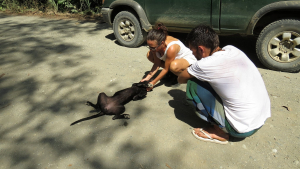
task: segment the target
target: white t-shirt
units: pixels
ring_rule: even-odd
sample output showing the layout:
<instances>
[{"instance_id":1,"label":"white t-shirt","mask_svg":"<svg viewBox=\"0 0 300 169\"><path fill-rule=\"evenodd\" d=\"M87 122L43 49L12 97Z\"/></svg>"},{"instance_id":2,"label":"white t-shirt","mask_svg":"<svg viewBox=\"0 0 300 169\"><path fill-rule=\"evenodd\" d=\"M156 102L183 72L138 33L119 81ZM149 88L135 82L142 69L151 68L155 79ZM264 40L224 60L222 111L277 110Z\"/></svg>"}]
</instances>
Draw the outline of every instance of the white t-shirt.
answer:
<instances>
[{"instance_id":1,"label":"white t-shirt","mask_svg":"<svg viewBox=\"0 0 300 169\"><path fill-rule=\"evenodd\" d=\"M271 116L270 106L270 102L268 94L262 78L259 72L255 66L243 52L235 47L230 45L223 48L224 51L219 51L214 53L210 56L203 58L190 66L188 69L188 73L200 80L209 82L209 83L222 100L226 117L227 117L229 123L240 133L244 133L258 128L262 126L267 118Z\"/></svg>"}]
</instances>

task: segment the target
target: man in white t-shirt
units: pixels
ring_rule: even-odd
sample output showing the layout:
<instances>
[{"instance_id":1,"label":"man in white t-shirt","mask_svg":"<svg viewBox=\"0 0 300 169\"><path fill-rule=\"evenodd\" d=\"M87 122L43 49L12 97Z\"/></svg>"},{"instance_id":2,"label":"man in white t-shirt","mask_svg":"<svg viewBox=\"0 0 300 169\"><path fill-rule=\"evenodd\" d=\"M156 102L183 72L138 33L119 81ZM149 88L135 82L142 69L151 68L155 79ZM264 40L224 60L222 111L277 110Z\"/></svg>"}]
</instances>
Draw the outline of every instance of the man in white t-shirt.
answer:
<instances>
[{"instance_id":1,"label":"man in white t-shirt","mask_svg":"<svg viewBox=\"0 0 300 169\"><path fill-rule=\"evenodd\" d=\"M219 46L219 39L217 34L209 26L200 25L192 30L187 37L188 46L192 50L198 61L194 63L187 69L180 74L178 78L178 83L187 83L187 99L196 107L198 116L213 125L206 128L197 128L192 131L195 137L201 140L223 144L227 144L230 136L244 138L254 134L264 123L267 118L271 116L270 107L270 100L262 78L259 72L255 66L245 54L240 50L233 46L228 45L221 49Z\"/></svg>"}]
</instances>

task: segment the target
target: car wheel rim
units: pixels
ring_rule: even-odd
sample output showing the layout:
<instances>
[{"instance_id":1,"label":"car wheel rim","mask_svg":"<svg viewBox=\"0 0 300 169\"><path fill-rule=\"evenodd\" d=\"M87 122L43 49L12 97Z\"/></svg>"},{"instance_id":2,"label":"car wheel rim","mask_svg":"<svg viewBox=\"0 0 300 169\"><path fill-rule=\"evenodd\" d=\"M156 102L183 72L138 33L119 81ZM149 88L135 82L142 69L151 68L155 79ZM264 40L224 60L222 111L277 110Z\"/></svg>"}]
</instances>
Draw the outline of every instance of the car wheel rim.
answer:
<instances>
[{"instance_id":1,"label":"car wheel rim","mask_svg":"<svg viewBox=\"0 0 300 169\"><path fill-rule=\"evenodd\" d=\"M135 30L134 25L130 20L126 19L125 19L121 21L118 26L118 30L119 34L123 40L128 42L133 40L135 36Z\"/></svg>"},{"instance_id":2,"label":"car wheel rim","mask_svg":"<svg viewBox=\"0 0 300 169\"><path fill-rule=\"evenodd\" d=\"M290 32L284 31L286 32L282 32L276 35L269 41L268 46L268 50L269 54L275 61L280 62L291 62L299 58L300 58L300 36L298 33L289 31Z\"/></svg>"}]
</instances>

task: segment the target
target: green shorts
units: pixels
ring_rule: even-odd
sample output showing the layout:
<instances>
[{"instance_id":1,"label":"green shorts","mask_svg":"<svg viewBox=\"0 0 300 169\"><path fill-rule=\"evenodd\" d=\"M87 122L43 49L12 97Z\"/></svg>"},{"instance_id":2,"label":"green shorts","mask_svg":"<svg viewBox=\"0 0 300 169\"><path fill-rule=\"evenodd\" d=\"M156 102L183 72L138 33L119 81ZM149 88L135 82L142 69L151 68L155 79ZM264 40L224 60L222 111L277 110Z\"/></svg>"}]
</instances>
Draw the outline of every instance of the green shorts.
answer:
<instances>
[{"instance_id":1,"label":"green shorts","mask_svg":"<svg viewBox=\"0 0 300 169\"><path fill-rule=\"evenodd\" d=\"M258 130L260 129L260 128L244 133L240 133L235 130L230 124L227 120L222 102L220 98L210 85L208 82L204 82L194 78L187 81L186 93L187 101L191 104L196 107L196 114L202 119L212 124L215 124L219 126L222 130L226 132L233 137L242 138L248 137L252 135Z\"/></svg>"}]
</instances>

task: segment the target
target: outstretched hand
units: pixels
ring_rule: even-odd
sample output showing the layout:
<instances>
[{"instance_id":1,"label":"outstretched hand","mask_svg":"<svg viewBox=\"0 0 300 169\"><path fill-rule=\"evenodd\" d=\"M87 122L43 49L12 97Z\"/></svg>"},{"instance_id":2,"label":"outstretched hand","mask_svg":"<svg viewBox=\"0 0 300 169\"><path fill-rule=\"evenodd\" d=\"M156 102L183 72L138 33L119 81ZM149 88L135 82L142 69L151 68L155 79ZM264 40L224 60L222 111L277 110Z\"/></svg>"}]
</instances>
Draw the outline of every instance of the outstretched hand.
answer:
<instances>
[{"instance_id":1,"label":"outstretched hand","mask_svg":"<svg viewBox=\"0 0 300 169\"><path fill-rule=\"evenodd\" d=\"M140 82L149 81L149 79L145 78L140 81Z\"/></svg>"},{"instance_id":2,"label":"outstretched hand","mask_svg":"<svg viewBox=\"0 0 300 169\"><path fill-rule=\"evenodd\" d=\"M152 87L148 87L147 90L147 91L151 91L153 88L155 84L152 83L154 82L149 82L149 86L153 86Z\"/></svg>"},{"instance_id":3,"label":"outstretched hand","mask_svg":"<svg viewBox=\"0 0 300 169\"><path fill-rule=\"evenodd\" d=\"M147 90L147 91L151 91L153 88L155 84L154 84L151 82L149 82L149 86L153 86L152 87L148 87ZM140 81L140 82L149 81L149 79L145 78Z\"/></svg>"}]
</instances>

